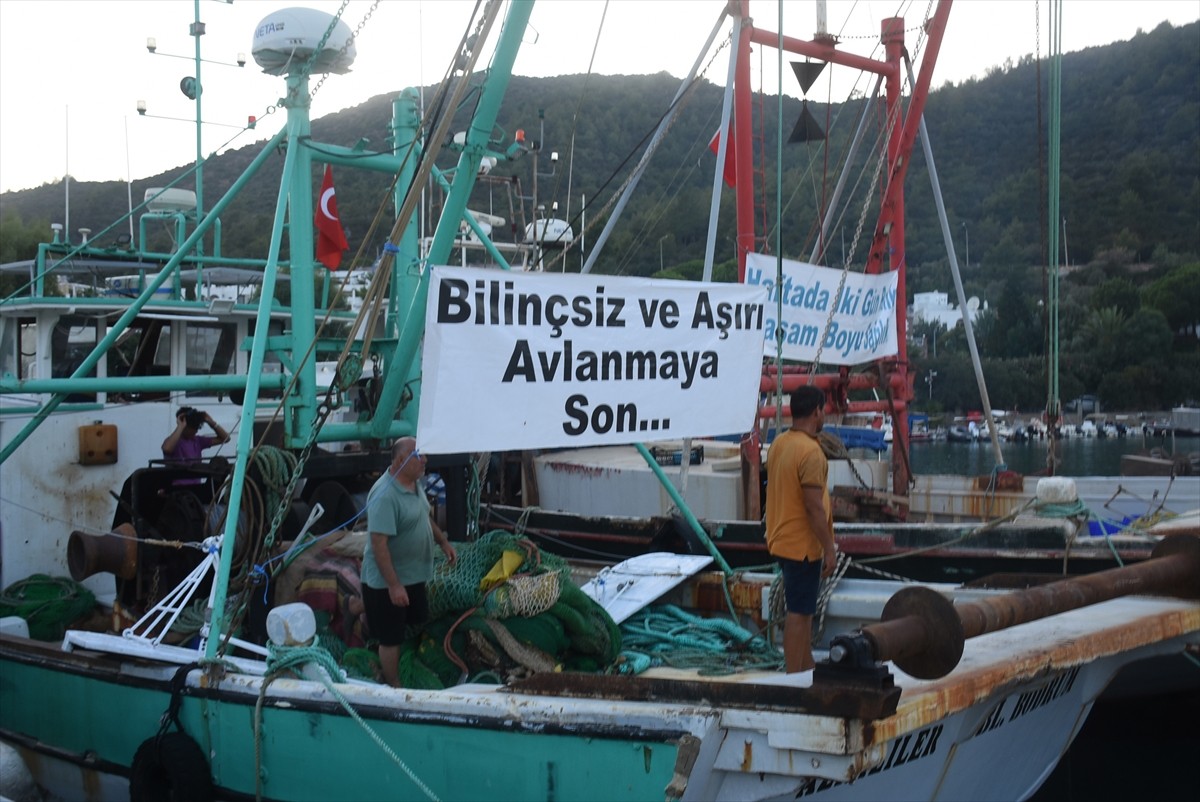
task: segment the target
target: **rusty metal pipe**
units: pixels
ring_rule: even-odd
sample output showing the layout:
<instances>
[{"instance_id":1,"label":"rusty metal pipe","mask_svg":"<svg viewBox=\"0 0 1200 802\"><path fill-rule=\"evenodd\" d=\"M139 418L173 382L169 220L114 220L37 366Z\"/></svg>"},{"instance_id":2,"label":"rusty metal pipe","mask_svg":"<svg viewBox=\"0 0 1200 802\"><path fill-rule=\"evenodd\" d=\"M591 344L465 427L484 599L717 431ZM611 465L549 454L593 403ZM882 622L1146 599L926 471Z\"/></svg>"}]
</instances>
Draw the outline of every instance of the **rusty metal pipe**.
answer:
<instances>
[{"instance_id":1,"label":"rusty metal pipe","mask_svg":"<svg viewBox=\"0 0 1200 802\"><path fill-rule=\"evenodd\" d=\"M1056 582L1010 594L976 600L955 606L962 623L965 637L970 638L1060 613L1127 595L1150 594L1188 597L1195 594L1195 590L1188 592L1188 580L1195 584L1196 573L1200 570L1200 555L1182 551L1127 566Z\"/></svg>"},{"instance_id":2,"label":"rusty metal pipe","mask_svg":"<svg viewBox=\"0 0 1200 802\"><path fill-rule=\"evenodd\" d=\"M925 679L942 677L957 665L967 639L1126 595L1145 594L1200 598L1200 538L1177 536L1161 541L1147 561L1004 595L955 604L933 590L918 586L901 590L886 603L881 622L860 629L875 661L892 661L910 675ZM831 648L831 660L838 662L837 655L850 653L846 647L836 653Z\"/></svg>"}]
</instances>

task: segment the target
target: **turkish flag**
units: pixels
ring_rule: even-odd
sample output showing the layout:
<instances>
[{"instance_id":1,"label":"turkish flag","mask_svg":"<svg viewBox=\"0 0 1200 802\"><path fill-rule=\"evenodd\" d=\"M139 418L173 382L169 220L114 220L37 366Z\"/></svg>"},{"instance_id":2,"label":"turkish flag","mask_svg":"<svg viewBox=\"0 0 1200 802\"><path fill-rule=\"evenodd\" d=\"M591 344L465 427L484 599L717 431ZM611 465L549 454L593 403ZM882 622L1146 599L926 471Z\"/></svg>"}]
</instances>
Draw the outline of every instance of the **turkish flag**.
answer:
<instances>
[{"instance_id":1,"label":"turkish flag","mask_svg":"<svg viewBox=\"0 0 1200 802\"><path fill-rule=\"evenodd\" d=\"M335 270L340 266L343 252L349 248L345 235L338 216L331 166L326 164L322 187L315 214L315 224L318 234L316 248L317 259L329 269Z\"/></svg>"},{"instance_id":2,"label":"turkish flag","mask_svg":"<svg viewBox=\"0 0 1200 802\"><path fill-rule=\"evenodd\" d=\"M724 182L731 187L736 185L736 172L734 154L734 141L732 136L726 149L726 157L723 172ZM715 155L719 155L720 135L720 130L713 135L708 147Z\"/></svg>"}]
</instances>

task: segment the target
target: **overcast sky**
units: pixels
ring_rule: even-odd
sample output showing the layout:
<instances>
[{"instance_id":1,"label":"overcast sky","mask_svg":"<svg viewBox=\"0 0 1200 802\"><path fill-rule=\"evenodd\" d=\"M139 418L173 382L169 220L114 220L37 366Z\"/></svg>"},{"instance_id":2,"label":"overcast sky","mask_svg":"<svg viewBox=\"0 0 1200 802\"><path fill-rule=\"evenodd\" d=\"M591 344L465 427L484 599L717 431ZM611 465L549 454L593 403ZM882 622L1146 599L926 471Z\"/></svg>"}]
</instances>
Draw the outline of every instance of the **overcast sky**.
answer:
<instances>
[{"instance_id":1,"label":"overcast sky","mask_svg":"<svg viewBox=\"0 0 1200 802\"><path fill-rule=\"evenodd\" d=\"M84 181L135 179L195 161L195 130L186 122L138 116L137 100L146 100L148 115L194 120L196 106L179 91L180 79L193 73L194 40L188 32L197 8L194 0L0 0L0 192L57 182L65 172ZM670 73L681 78L693 64L726 3L720 0L538 0L514 72L521 75ZM313 102L313 118L356 105L376 95L439 81L474 6L470 0L381 0L357 39L358 58L350 75L331 75ZM201 41L204 59L231 64L245 52L246 67L202 64L202 105L206 120L231 126L205 125L201 147L206 155L225 146L240 147L263 138L283 124L283 116L263 117L282 92L282 80L261 74L249 54L256 25L273 10L300 5L335 13L341 2L281 2L277 0L199 0L199 14L208 31ZM1049 0L956 0L933 85L984 75L989 68L1036 50L1047 50ZM1068 52L1125 39L1167 21L1177 26L1200 19L1200 3L1191 0L1066 0L1063 6L1063 49ZM900 15L910 29L919 23L930 3L828 0L828 30L841 36L843 49L872 56L882 18ZM782 26L789 36L810 39L815 30L816 0L785 0ZM766 49L754 59L757 86L774 93L779 66L775 50ZM832 86L821 81L809 96L817 100L844 101L854 76L839 69ZM759 27L776 30L781 7L770 0L754 0L751 7ZM353 0L342 16L355 29L371 6L366 0ZM722 50L705 75L724 86L729 51ZM248 114L261 119L256 132L238 133ZM784 93L800 95L786 64ZM158 54L146 51L146 37L156 38ZM717 40L722 42L731 27L726 21Z\"/></svg>"}]
</instances>

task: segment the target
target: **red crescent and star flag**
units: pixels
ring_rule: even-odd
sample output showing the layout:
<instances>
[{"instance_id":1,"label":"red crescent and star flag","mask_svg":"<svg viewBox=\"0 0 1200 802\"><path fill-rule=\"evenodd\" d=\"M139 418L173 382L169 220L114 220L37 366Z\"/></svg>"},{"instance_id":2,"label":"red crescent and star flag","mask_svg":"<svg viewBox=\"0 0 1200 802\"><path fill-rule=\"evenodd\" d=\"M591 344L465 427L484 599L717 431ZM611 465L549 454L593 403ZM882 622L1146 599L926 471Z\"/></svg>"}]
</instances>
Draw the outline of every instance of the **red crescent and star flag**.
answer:
<instances>
[{"instance_id":1,"label":"red crescent and star flag","mask_svg":"<svg viewBox=\"0 0 1200 802\"><path fill-rule=\"evenodd\" d=\"M732 187L736 185L736 172L734 150L735 140L731 136L726 152L725 163L723 167L723 177L726 184ZM709 145L709 149L714 155L718 155L721 135L721 131L719 129L711 139Z\"/></svg>"},{"instance_id":2,"label":"red crescent and star flag","mask_svg":"<svg viewBox=\"0 0 1200 802\"><path fill-rule=\"evenodd\" d=\"M343 252L349 248L338 214L331 166L326 164L322 187L315 214L315 224L318 234L316 246L316 259L331 270L336 270L341 264Z\"/></svg>"}]
</instances>

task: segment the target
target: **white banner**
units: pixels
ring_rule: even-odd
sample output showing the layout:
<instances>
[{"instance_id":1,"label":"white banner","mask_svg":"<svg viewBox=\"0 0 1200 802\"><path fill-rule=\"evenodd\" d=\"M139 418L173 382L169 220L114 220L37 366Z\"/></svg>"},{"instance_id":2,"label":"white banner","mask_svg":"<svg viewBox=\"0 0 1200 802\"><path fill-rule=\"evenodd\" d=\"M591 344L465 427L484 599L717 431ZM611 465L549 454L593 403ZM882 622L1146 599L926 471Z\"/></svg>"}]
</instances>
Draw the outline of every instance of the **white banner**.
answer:
<instances>
[{"instance_id":1,"label":"white banner","mask_svg":"<svg viewBox=\"0 0 1200 802\"><path fill-rule=\"evenodd\" d=\"M429 454L617 444L742 433L755 423L761 370L765 290L741 285L570 274L526 273L455 267L434 267L428 299L417 437L419 448Z\"/></svg>"},{"instance_id":2,"label":"white banner","mask_svg":"<svg viewBox=\"0 0 1200 802\"><path fill-rule=\"evenodd\" d=\"M768 255L748 254L746 263L745 284L768 290L765 312L764 354L773 358L776 354L775 329L781 299L783 332L782 357L789 360L812 362L817 356L818 344L826 327L843 271L784 259L782 265L782 281L777 281L777 258ZM824 339L819 362L828 365L858 365L899 353L895 321L898 272L892 271L876 275L848 272L839 304Z\"/></svg>"}]
</instances>

